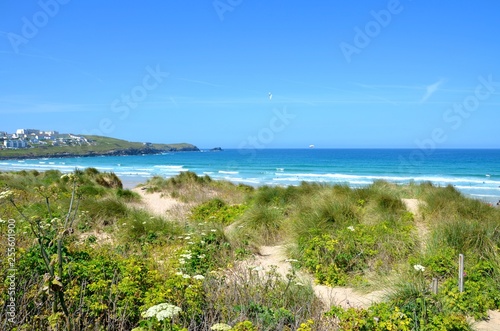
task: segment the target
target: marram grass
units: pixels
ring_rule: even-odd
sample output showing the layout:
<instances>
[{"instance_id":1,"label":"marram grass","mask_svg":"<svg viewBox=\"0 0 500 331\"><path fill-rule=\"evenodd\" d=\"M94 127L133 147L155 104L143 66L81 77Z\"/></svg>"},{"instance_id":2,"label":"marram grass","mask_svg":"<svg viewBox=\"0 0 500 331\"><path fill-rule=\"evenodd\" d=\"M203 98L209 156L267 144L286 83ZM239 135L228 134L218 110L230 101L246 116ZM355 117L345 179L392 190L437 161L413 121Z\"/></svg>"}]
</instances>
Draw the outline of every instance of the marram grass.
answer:
<instances>
[{"instance_id":1,"label":"marram grass","mask_svg":"<svg viewBox=\"0 0 500 331\"><path fill-rule=\"evenodd\" d=\"M466 198L452 187L439 188L427 183L400 186L381 181L362 188L305 183L295 187L270 187L252 188L185 173L170 179L154 177L144 185L148 190L184 201L191 212L183 214L182 219L155 216L132 206L139 198L130 191L123 189L112 174L101 173L95 169L86 169L65 177L59 171L0 173L0 247L2 263L1 275L5 280L8 272L7 248L9 219L16 223L16 325L11 325L4 314L0 320L3 329L36 330L58 329L87 330L91 329L120 330L211 330L215 324L236 330L387 330L391 327L401 330L469 330L469 317L485 318L488 309L500 309L500 262L500 211L479 201ZM314 276L316 283L385 289L389 293L384 302L365 309L357 308L326 307L314 294L312 284L304 284L296 278L296 271ZM260 245L282 245L288 247L298 269L284 278L272 271L264 274L256 269L243 267L241 261L257 251ZM465 254L465 293L459 293L456 284L458 254ZM402 199L417 199L422 202L418 216L408 211ZM9 299L8 282L0 284L0 304L5 305ZM440 289L437 295L429 290L433 278L438 278ZM177 308L159 310L152 316L141 314L154 307L168 307ZM69 212L70 226L62 227Z\"/></svg>"}]
</instances>

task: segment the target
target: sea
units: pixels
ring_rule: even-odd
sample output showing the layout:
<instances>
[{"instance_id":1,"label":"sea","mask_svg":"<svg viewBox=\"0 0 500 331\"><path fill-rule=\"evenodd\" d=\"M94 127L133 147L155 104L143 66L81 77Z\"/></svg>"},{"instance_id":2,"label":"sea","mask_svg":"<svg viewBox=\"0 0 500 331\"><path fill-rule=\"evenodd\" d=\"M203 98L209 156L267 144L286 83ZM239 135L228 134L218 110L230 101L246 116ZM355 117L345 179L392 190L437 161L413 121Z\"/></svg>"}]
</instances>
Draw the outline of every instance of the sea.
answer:
<instances>
[{"instance_id":1,"label":"sea","mask_svg":"<svg viewBox=\"0 0 500 331\"><path fill-rule=\"evenodd\" d=\"M197 152L175 152L152 155L52 158L17 160L0 160L0 171L36 170L40 171L55 169L65 172L92 167L105 172L113 172L119 176L127 187L131 188L153 176L172 177L184 171L192 171L199 175L207 175L217 180L223 180L255 186L272 185L298 185L302 182L314 182L332 184L344 184L353 187L367 186L377 179L399 184L429 182L437 186L452 185L466 195L494 204L500 200L500 149L441 149L429 150L407 149L325 149L311 148L306 149L229 149L220 151L204 150Z\"/></svg>"}]
</instances>

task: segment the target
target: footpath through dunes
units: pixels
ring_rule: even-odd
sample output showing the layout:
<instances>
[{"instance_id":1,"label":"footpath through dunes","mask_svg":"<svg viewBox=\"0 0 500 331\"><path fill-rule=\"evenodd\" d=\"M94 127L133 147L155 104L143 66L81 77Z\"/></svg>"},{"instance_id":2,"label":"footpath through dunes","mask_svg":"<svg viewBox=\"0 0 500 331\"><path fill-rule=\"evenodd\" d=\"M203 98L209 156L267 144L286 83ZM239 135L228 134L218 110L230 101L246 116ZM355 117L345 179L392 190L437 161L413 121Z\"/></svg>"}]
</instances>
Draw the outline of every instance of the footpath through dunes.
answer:
<instances>
[{"instance_id":1,"label":"footpath through dunes","mask_svg":"<svg viewBox=\"0 0 500 331\"><path fill-rule=\"evenodd\" d=\"M330 287L322 285L316 285L312 276L299 272L298 277L301 282L311 284L317 296L324 303L326 310L334 304L339 305L346 308L351 307L361 307L365 308L369 307L372 303L380 301L384 295L384 291L378 291L366 294L360 293L351 288L341 287ZM291 271L292 266L286 255L286 247L283 244L274 246L261 246L258 253L254 257L244 262L245 264L262 267L262 273L275 269L278 274L285 279L287 274ZM130 206L144 209L155 215L160 216L170 215L180 209L190 208L187 204L159 192L149 193L141 187L137 187L132 190L141 196L141 202L130 203ZM235 229L233 223L224 230L228 233Z\"/></svg>"},{"instance_id":2,"label":"footpath through dunes","mask_svg":"<svg viewBox=\"0 0 500 331\"><path fill-rule=\"evenodd\" d=\"M188 207L185 203L159 192L149 193L142 187L137 187L131 190L140 195L141 199L141 202L136 202L128 204L132 207L143 209L157 216L162 217L169 215L176 211L182 210Z\"/></svg>"},{"instance_id":3,"label":"footpath through dunes","mask_svg":"<svg viewBox=\"0 0 500 331\"><path fill-rule=\"evenodd\" d=\"M298 281L305 283L310 283L316 295L324 304L326 311L333 305L339 305L345 308L356 307L367 308L374 303L381 301L385 293L384 291L377 291L369 293L359 293L352 288L344 287L332 287L315 284L312 276L302 272L297 272ZM275 269L278 274L285 279L292 269L292 261L286 257L286 246L281 245L275 246L261 246L259 249L259 254L255 255L253 259L245 262L250 263L254 266L260 266L262 270L259 272L264 273L269 271Z\"/></svg>"},{"instance_id":4,"label":"footpath through dunes","mask_svg":"<svg viewBox=\"0 0 500 331\"><path fill-rule=\"evenodd\" d=\"M422 250L424 250L426 245L429 234L429 230L426 224L424 223L422 215L420 211L421 206L423 206L424 202L418 199L404 198L400 200L405 204L407 210L413 214L417 231L418 236L422 242Z\"/></svg>"},{"instance_id":5,"label":"footpath through dunes","mask_svg":"<svg viewBox=\"0 0 500 331\"><path fill-rule=\"evenodd\" d=\"M354 307L366 308L375 303L382 301L386 293L385 291L376 291L369 293L361 293L352 288L344 287L332 287L315 284L312 276L302 272L297 272L297 280L305 284L307 283L311 285L316 295L323 303L326 311L333 305L339 305L345 308ZM132 189L141 196L142 201L138 203L132 203L131 206L137 208L142 208L158 216L164 216L184 214L190 210L191 205L161 193L148 193L140 187ZM279 275L285 279L287 275L291 270L293 261L289 260L286 254L286 246L282 244L273 246L263 246L259 247L259 252L250 259L244 262L248 266L260 266L262 270L258 272L263 274L274 269ZM414 214L418 235L422 238L424 247L430 232L423 220L420 208L423 202L417 199L402 199L407 209ZM473 328L478 331L500 331L500 311L489 311L490 320L474 323ZM234 229L234 224L227 226L224 232L229 233Z\"/></svg>"}]
</instances>

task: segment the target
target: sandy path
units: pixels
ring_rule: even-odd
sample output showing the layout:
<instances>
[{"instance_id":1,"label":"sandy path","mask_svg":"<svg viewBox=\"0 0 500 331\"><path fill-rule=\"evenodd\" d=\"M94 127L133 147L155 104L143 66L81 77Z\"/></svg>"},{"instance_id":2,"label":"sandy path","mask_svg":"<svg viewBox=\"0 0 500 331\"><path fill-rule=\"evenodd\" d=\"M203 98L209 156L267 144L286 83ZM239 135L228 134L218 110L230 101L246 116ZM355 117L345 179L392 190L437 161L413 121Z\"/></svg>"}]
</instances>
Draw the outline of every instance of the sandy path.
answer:
<instances>
[{"instance_id":1,"label":"sandy path","mask_svg":"<svg viewBox=\"0 0 500 331\"><path fill-rule=\"evenodd\" d=\"M154 214L158 216L165 216L167 212L175 207L183 204L183 203L171 197L165 196L158 192L154 193L148 193L140 187L132 189L132 190L140 195L142 199L141 203L136 203L130 204L134 207L141 208L145 209Z\"/></svg>"},{"instance_id":2,"label":"sandy path","mask_svg":"<svg viewBox=\"0 0 500 331\"><path fill-rule=\"evenodd\" d=\"M322 285L318 285L314 284L314 279L309 275L300 272L297 276L300 282L307 282L311 284L317 296L324 304L327 310L333 305L339 305L345 308L352 307L361 307L366 308L375 302L381 301L384 291L379 291L366 294L362 294L355 291L351 288L343 287L330 287ZM256 255L253 261L254 265L263 267L262 273L268 271L274 267L284 279L292 267L285 254L285 246L262 246L260 249L260 254Z\"/></svg>"},{"instance_id":3,"label":"sandy path","mask_svg":"<svg viewBox=\"0 0 500 331\"><path fill-rule=\"evenodd\" d=\"M414 215L415 223L418 235L418 236L422 242L422 250L424 250L429 234L429 230L427 226L424 222L422 216L420 212L420 206L424 203L417 199L401 199L405 205L408 211L409 211Z\"/></svg>"},{"instance_id":4,"label":"sandy path","mask_svg":"<svg viewBox=\"0 0 500 331\"><path fill-rule=\"evenodd\" d=\"M421 203L420 200L416 199L401 199L402 201L405 205L407 209L415 215L415 216L420 215L419 211L419 207Z\"/></svg>"},{"instance_id":5,"label":"sandy path","mask_svg":"<svg viewBox=\"0 0 500 331\"><path fill-rule=\"evenodd\" d=\"M479 322L474 325L474 329L478 331L500 331L500 311L489 311L489 317L490 317L489 321L485 321Z\"/></svg>"}]
</instances>

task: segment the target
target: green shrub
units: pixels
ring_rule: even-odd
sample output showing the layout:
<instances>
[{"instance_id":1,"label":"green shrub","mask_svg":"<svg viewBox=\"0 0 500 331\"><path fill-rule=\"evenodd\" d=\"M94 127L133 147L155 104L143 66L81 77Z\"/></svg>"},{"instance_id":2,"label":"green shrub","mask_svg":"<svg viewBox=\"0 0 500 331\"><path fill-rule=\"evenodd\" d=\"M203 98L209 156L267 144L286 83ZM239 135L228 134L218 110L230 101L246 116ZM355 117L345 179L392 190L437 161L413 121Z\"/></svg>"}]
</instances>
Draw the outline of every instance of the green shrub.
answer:
<instances>
[{"instance_id":1,"label":"green shrub","mask_svg":"<svg viewBox=\"0 0 500 331\"><path fill-rule=\"evenodd\" d=\"M141 210L130 210L125 217L120 218L120 222L116 224L118 228L121 240L125 243L157 243L166 242L173 239L177 236L183 233L183 228L177 223L157 217L153 217L145 211Z\"/></svg>"},{"instance_id":2,"label":"green shrub","mask_svg":"<svg viewBox=\"0 0 500 331\"><path fill-rule=\"evenodd\" d=\"M100 173L95 176L95 181L100 185L107 188L114 188L121 189L123 188L123 184L119 178L116 174L111 172L112 173Z\"/></svg>"},{"instance_id":3,"label":"green shrub","mask_svg":"<svg viewBox=\"0 0 500 331\"><path fill-rule=\"evenodd\" d=\"M387 273L396 265L407 259L412 253L416 244L412 234L413 228L411 214L408 214L395 224L388 222L382 222L372 225L357 224L338 229L330 234L325 234L312 237L302 237L299 241L299 248L302 253L301 259L305 267L314 274L319 283L331 285L347 285L349 279L354 280L356 275L362 275L367 271L373 271Z\"/></svg>"},{"instance_id":4,"label":"green shrub","mask_svg":"<svg viewBox=\"0 0 500 331\"><path fill-rule=\"evenodd\" d=\"M196 221L208 221L223 224L230 224L244 213L247 208L245 205L228 205L220 199L216 198L197 206L192 209L190 219Z\"/></svg>"},{"instance_id":5,"label":"green shrub","mask_svg":"<svg viewBox=\"0 0 500 331\"><path fill-rule=\"evenodd\" d=\"M297 328L301 322L310 319L312 315L321 305L310 285L301 284L294 273L290 273L285 280L277 274L276 270L263 271L256 267L242 268L236 267L216 274L212 274L205 284L206 288L207 316L217 315L219 320L227 321L238 320L246 320L259 330L292 330Z\"/></svg>"},{"instance_id":6,"label":"green shrub","mask_svg":"<svg viewBox=\"0 0 500 331\"><path fill-rule=\"evenodd\" d=\"M184 274L194 275L198 274L205 275L211 270L215 270L226 265L231 262L231 248L230 244L226 239L222 231L219 231L215 229L211 229L207 231L201 231L198 233L191 233L181 238L188 243L188 247L184 250L180 252L179 259L179 268Z\"/></svg>"},{"instance_id":7,"label":"green shrub","mask_svg":"<svg viewBox=\"0 0 500 331\"><path fill-rule=\"evenodd\" d=\"M140 196L138 193L134 192L129 189L126 189L118 188L116 192L116 196L119 198L121 198L128 202L134 201L138 201L140 200Z\"/></svg>"},{"instance_id":8,"label":"green shrub","mask_svg":"<svg viewBox=\"0 0 500 331\"><path fill-rule=\"evenodd\" d=\"M258 331L258 329L254 326L252 322L248 321L244 321L236 324L232 329L232 331Z\"/></svg>"},{"instance_id":9,"label":"green shrub","mask_svg":"<svg viewBox=\"0 0 500 331\"><path fill-rule=\"evenodd\" d=\"M325 315L335 317L340 321L338 323L341 330L350 331L378 331L393 330L408 331L413 330L412 325L412 319L404 313L397 307L393 307L385 303L379 303L381 304L376 304L367 309L350 307L350 308L345 309L339 306L333 306Z\"/></svg>"},{"instance_id":10,"label":"green shrub","mask_svg":"<svg viewBox=\"0 0 500 331\"><path fill-rule=\"evenodd\" d=\"M121 201L115 198L109 198L95 199L89 198L81 201L80 205L80 210L87 212L88 219L90 219L92 224L101 224L105 226L115 224L118 220L123 219L127 216L129 210L122 200Z\"/></svg>"},{"instance_id":11,"label":"green shrub","mask_svg":"<svg viewBox=\"0 0 500 331\"><path fill-rule=\"evenodd\" d=\"M446 308L453 312L465 315L470 315L477 319L486 319L488 310L494 310L500 308L500 286L498 274L499 266L487 261L482 261L468 268L464 277L464 292L460 293L457 284L456 277L448 278L442 285L442 291L443 303Z\"/></svg>"},{"instance_id":12,"label":"green shrub","mask_svg":"<svg viewBox=\"0 0 500 331\"><path fill-rule=\"evenodd\" d=\"M275 206L266 206L253 204L242 217L241 223L249 233L255 242L266 245L278 242L285 237L284 220L283 209Z\"/></svg>"}]
</instances>

